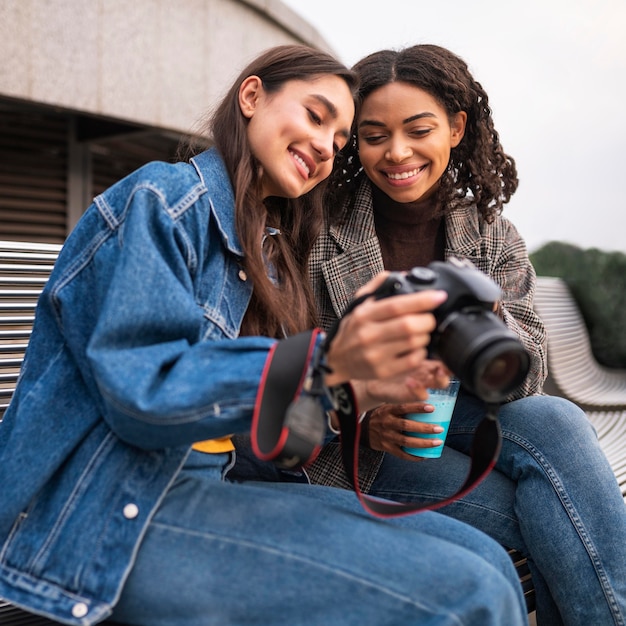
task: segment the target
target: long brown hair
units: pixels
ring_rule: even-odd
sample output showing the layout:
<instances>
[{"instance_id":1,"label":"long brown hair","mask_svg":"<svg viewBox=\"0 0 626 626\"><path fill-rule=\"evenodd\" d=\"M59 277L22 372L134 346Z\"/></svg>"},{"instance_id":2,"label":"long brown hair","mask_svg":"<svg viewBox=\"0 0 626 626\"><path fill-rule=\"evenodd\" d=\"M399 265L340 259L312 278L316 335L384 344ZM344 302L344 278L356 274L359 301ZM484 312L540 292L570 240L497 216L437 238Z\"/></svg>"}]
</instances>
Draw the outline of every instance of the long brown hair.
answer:
<instances>
[{"instance_id":1,"label":"long brown hair","mask_svg":"<svg viewBox=\"0 0 626 626\"><path fill-rule=\"evenodd\" d=\"M270 93L277 93L288 80L311 80L322 74L330 74L342 78L354 94L357 86L355 74L329 54L303 45L284 45L269 49L244 68L209 120L208 129L222 157L234 188L236 227L244 253L243 266L254 287L253 297L242 326L241 333L276 337L310 328L316 319L315 306L308 280L307 262L313 243L319 232L322 220L322 201L326 180L301 198L289 199L272 197L262 201L259 173L259 164L252 154L248 143L246 130L248 121L241 112L238 101L239 86L247 76L256 75L261 79L265 90ZM269 261L279 277L275 283L266 275ZM267 226L279 229L282 234L275 236L266 236Z\"/></svg>"},{"instance_id":2,"label":"long brown hair","mask_svg":"<svg viewBox=\"0 0 626 626\"><path fill-rule=\"evenodd\" d=\"M464 137L458 146L452 149L448 167L441 179L437 194L437 201L441 210L447 212L463 205L475 205L480 216L488 222L493 221L519 186L514 159L505 153L494 125L487 93L471 74L465 61L447 49L436 45L422 44L398 50L384 50L370 54L353 66L360 80L358 95L359 103L375 90L392 82L402 82L424 90L437 100L451 119L460 111L468 113ZM340 207L363 173L358 154L357 135L353 134L351 141L342 152L343 165L336 168L331 178L329 207Z\"/></svg>"}]
</instances>

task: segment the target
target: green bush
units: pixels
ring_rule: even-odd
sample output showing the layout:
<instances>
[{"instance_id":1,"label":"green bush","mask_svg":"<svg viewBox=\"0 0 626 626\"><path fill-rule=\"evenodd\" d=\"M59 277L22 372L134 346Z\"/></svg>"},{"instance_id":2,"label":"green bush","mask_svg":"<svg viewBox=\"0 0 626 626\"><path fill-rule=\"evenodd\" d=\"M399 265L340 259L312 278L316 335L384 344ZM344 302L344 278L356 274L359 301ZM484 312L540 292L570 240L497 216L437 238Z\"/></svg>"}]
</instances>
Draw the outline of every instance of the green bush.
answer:
<instances>
[{"instance_id":1,"label":"green bush","mask_svg":"<svg viewBox=\"0 0 626 626\"><path fill-rule=\"evenodd\" d=\"M626 254L619 252L605 252L595 248L582 249L573 245L559 242L550 242L529 256L538 274L542 276L556 276L565 280L578 304L588 329L593 353L599 363L612 368L626 368Z\"/></svg>"}]
</instances>

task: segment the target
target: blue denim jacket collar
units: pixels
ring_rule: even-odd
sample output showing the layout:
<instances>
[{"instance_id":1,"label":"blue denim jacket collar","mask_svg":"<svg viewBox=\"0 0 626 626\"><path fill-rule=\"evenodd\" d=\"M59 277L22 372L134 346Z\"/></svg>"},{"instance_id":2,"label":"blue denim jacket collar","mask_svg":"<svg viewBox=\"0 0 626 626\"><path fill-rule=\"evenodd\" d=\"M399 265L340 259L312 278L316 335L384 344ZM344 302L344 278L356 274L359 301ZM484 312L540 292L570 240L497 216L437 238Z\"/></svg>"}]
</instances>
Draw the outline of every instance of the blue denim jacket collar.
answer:
<instances>
[{"instance_id":1,"label":"blue denim jacket collar","mask_svg":"<svg viewBox=\"0 0 626 626\"><path fill-rule=\"evenodd\" d=\"M236 233L234 206L235 201L231 182L223 161L215 147L192 158L191 161L209 192L211 209L216 219L226 249L239 256L244 256L239 239Z\"/></svg>"}]
</instances>

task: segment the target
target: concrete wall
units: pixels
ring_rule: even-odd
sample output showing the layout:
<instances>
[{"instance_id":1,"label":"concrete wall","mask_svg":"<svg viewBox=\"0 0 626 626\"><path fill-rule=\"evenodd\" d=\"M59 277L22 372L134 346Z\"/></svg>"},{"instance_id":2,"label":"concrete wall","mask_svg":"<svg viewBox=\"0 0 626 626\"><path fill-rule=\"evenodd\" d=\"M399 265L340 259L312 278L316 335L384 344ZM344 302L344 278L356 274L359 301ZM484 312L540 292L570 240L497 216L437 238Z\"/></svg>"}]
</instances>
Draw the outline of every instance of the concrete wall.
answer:
<instances>
[{"instance_id":1,"label":"concrete wall","mask_svg":"<svg viewBox=\"0 0 626 626\"><path fill-rule=\"evenodd\" d=\"M183 132L190 132L199 119L219 97L246 62L263 49L282 43L304 42L326 50L328 46L313 28L277 0L0 0L0 95Z\"/></svg>"}]
</instances>

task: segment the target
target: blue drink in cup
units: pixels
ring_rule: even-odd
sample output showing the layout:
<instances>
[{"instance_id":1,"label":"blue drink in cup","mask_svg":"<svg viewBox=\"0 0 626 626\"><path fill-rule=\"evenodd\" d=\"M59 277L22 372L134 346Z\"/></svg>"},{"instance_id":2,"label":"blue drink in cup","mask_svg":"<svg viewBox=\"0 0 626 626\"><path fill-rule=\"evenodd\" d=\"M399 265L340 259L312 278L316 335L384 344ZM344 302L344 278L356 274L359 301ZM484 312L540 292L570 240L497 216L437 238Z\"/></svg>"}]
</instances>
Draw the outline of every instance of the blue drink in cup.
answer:
<instances>
[{"instance_id":1,"label":"blue drink in cup","mask_svg":"<svg viewBox=\"0 0 626 626\"><path fill-rule=\"evenodd\" d=\"M425 433L405 432L405 434L414 437L429 439L440 439L445 442L461 382L457 379L451 379L449 387L439 389L428 389L429 396L426 402L434 407L433 413L414 413L406 414L405 418L420 422L433 424L441 426L444 430L440 433ZM436 447L414 448L402 447L404 451L415 456L430 458L438 458L441 456L444 443Z\"/></svg>"}]
</instances>

